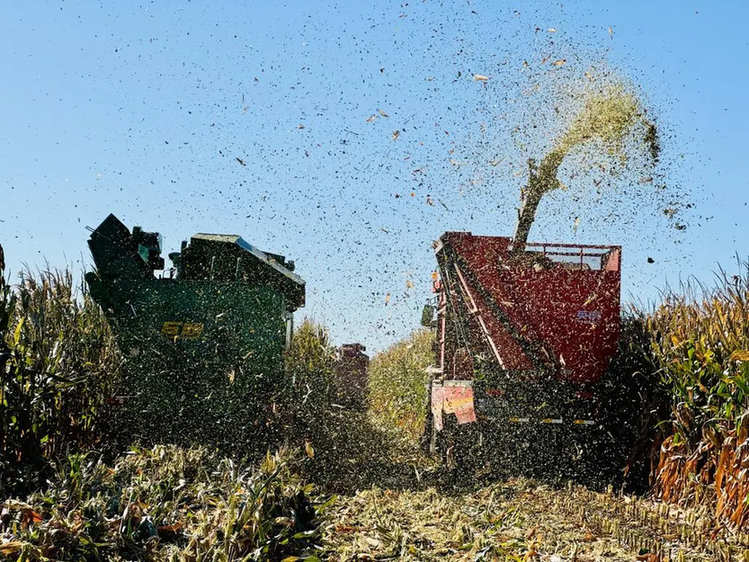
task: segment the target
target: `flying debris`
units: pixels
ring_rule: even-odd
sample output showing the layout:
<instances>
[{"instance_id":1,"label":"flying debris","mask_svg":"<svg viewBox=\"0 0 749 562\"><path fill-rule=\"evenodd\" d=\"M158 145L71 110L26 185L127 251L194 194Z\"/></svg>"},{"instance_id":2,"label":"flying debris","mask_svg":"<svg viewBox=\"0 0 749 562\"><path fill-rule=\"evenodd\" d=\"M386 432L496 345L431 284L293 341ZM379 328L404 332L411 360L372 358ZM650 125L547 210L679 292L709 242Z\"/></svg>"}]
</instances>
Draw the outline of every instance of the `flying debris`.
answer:
<instances>
[{"instance_id":1,"label":"flying debris","mask_svg":"<svg viewBox=\"0 0 749 562\"><path fill-rule=\"evenodd\" d=\"M313 447L309 441L305 441L304 446L305 451L307 455L310 459L314 458L315 454L314 448Z\"/></svg>"}]
</instances>

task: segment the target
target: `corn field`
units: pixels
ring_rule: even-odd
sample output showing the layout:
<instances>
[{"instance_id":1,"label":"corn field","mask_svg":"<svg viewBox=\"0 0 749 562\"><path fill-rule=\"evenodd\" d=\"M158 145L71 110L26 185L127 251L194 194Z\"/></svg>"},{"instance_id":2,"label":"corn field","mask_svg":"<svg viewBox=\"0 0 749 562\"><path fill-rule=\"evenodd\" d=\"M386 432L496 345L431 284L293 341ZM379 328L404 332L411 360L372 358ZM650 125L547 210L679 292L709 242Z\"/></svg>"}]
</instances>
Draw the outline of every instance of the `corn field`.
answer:
<instances>
[{"instance_id":1,"label":"corn field","mask_svg":"<svg viewBox=\"0 0 749 562\"><path fill-rule=\"evenodd\" d=\"M0 491L27 489L34 486L39 475L46 470L49 460L71 451L82 450L105 445L102 441L109 430L107 426L107 403L119 375L120 357L101 309L82 291L77 291L70 271L43 272L36 278L28 271L21 275L20 284L13 290L0 280L0 448Z\"/></svg>"},{"instance_id":2,"label":"corn field","mask_svg":"<svg viewBox=\"0 0 749 562\"><path fill-rule=\"evenodd\" d=\"M427 377L426 368L434 363L433 332L426 330L418 330L405 340L376 355L370 365L368 386L369 392L370 407L381 424L397 430L412 438L418 438L423 428L427 411L427 394L426 389Z\"/></svg>"},{"instance_id":3,"label":"corn field","mask_svg":"<svg viewBox=\"0 0 749 562\"><path fill-rule=\"evenodd\" d=\"M251 464L199 448L135 448L122 456L111 449L116 434L108 402L117 387L122 361L102 312L74 282L71 272L24 273L15 287L0 286L0 424L0 496L4 498L0 559L24 560L122 558L193 560L202 559L347 559L362 552L421 558L436 549L445 556L504 554L521 560L544 549L533 529L546 524L545 537L555 537L557 552L578 552L578 541L590 541L590 549L647 549L658 560L669 559L664 545L674 545L681 559L699 559L706 551L727 560L749 547L748 419L749 393L749 265L742 276L719 275L715 288L691 287L665 295L661 305L649 312L633 309L623 318L620 352L612 364L610 378L613 394L626 382L634 392L619 392L622 398L637 397L642 415L625 429L633 445L627 469L633 475L638 458L643 467L636 477L649 484L645 499L593 494L577 487L570 497L523 480L510 484L506 494L525 498L526 516L512 500L495 505L501 487L482 488L452 502L433 489L435 467L420 455L417 444L427 413L426 368L433 363L433 334L423 329L373 357L368 375L369 412L348 411L337 403L346 390L337 376L335 350L324 327L307 320L297 328L285 359L286 384L278 402L284 422L278 441L287 441L298 453L265 454L263 462ZM486 523L460 515L460 529L452 519L421 528L418 517L434 518L434 505L456 514L461 504L497 511ZM584 539L575 538L580 526L565 527L561 520L575 516L584 522ZM557 523L533 521L551 509L565 515ZM380 512L391 501L401 523ZM334 500L330 491L348 491L354 495ZM585 498L587 515L576 514L580 498ZM504 543L488 538L500 528ZM454 535L435 535L444 526ZM260 450L244 457L263 458ZM317 482L326 493L307 484Z\"/></svg>"},{"instance_id":4,"label":"corn field","mask_svg":"<svg viewBox=\"0 0 749 562\"><path fill-rule=\"evenodd\" d=\"M671 294L666 297L665 302L647 317L646 324L657 365L659 381L670 397L670 415L663 423L668 433L661 447L655 475L655 494L668 501L689 505L712 505L721 521L736 528L746 528L749 521L749 479L746 472L749 465L748 437L749 423L749 264L744 263L742 276L729 276L722 272L714 289L685 288L682 295Z\"/></svg>"}]
</instances>

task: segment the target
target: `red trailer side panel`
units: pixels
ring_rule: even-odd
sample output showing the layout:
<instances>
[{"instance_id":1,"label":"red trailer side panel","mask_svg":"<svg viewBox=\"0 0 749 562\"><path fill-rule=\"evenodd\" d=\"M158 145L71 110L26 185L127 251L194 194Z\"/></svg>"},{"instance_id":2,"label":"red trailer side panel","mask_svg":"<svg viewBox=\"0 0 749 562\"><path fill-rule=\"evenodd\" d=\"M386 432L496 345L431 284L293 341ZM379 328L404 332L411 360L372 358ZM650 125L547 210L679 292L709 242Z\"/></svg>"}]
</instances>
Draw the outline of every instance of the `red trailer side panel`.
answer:
<instances>
[{"instance_id":1,"label":"red trailer side panel","mask_svg":"<svg viewBox=\"0 0 749 562\"><path fill-rule=\"evenodd\" d=\"M509 371L552 371L558 377L577 383L594 383L603 375L617 347L620 317L620 248L616 246L589 246L541 243L526 245L526 251L513 255L511 251L512 239L504 237L474 236L470 233L448 232L441 237L437 253L444 290L452 291L452 300L458 299L468 314L471 332L480 331L502 369ZM457 347L447 347L442 350L445 356L443 371L447 377L451 365L457 362Z\"/></svg>"}]
</instances>

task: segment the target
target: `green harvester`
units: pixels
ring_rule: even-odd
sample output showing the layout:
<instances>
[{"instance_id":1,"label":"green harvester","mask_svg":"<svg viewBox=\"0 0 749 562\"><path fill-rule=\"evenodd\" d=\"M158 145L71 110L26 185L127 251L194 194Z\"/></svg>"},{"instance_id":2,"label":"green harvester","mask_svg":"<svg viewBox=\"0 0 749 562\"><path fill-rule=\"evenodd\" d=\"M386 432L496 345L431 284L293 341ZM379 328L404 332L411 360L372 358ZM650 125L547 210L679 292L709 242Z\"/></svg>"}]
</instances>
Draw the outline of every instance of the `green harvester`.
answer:
<instances>
[{"instance_id":1,"label":"green harvester","mask_svg":"<svg viewBox=\"0 0 749 562\"><path fill-rule=\"evenodd\" d=\"M168 254L174 267L164 270L160 234L134 227L132 232L111 213L92 233L88 242L97 270L86 274L91 296L105 311L125 361L122 389L116 417L118 430L130 440L155 441L200 442L233 445L267 436L278 417L278 398L285 388L283 354L293 332L293 312L305 303L305 282L293 272L294 263L279 255L263 252L235 235L197 234L182 244L181 252Z\"/></svg>"}]
</instances>

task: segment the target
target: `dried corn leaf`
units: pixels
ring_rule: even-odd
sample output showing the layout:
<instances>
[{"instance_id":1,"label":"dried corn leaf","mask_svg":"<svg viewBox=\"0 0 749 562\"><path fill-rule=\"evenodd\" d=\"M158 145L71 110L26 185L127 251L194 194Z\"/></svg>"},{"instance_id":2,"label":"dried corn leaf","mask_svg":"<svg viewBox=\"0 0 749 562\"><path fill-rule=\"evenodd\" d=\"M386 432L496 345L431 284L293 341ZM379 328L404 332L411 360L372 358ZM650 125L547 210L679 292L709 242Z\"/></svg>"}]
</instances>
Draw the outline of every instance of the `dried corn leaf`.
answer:
<instances>
[{"instance_id":1,"label":"dried corn leaf","mask_svg":"<svg viewBox=\"0 0 749 562\"><path fill-rule=\"evenodd\" d=\"M749 350L735 350L731 355L729 361L749 361Z\"/></svg>"}]
</instances>

